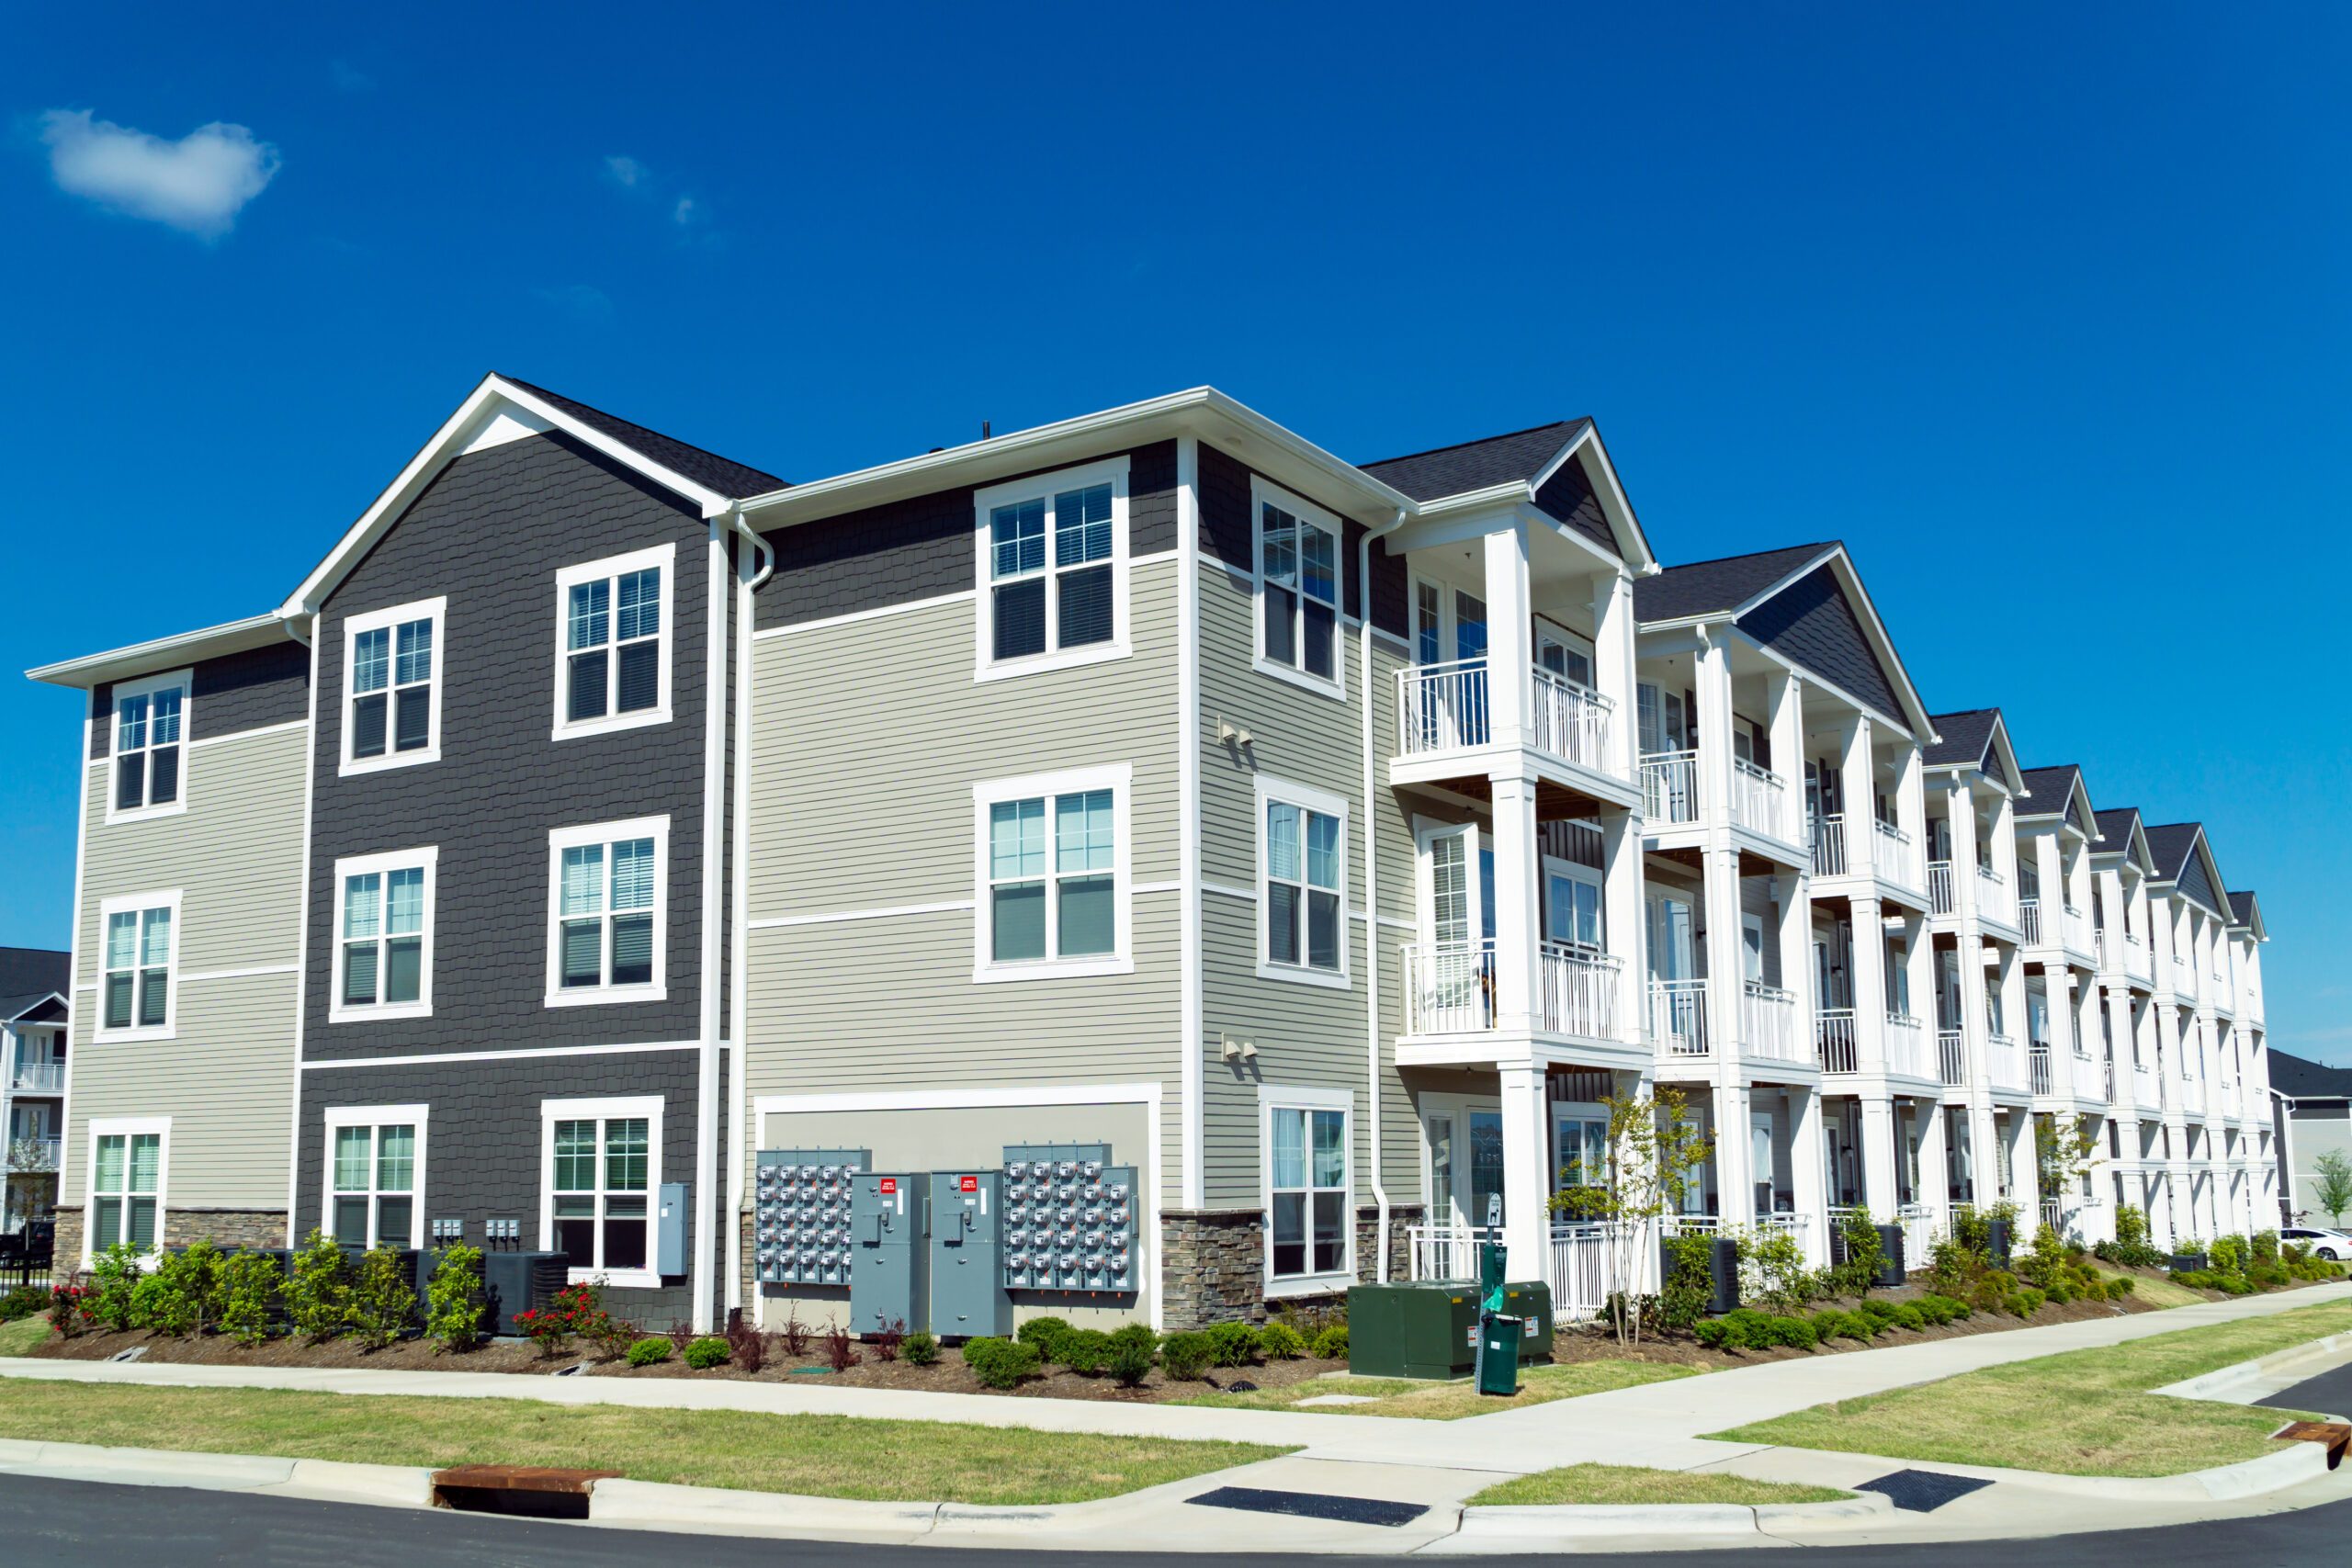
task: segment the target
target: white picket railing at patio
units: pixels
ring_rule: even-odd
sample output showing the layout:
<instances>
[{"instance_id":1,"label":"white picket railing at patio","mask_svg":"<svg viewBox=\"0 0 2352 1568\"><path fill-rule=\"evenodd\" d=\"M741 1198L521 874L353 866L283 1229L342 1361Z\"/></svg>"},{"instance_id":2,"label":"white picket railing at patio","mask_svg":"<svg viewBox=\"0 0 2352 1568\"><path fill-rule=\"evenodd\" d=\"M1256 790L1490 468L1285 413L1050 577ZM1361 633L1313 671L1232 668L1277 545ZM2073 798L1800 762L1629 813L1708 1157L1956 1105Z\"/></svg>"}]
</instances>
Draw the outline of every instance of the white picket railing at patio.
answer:
<instances>
[{"instance_id":1,"label":"white picket railing at patio","mask_svg":"<svg viewBox=\"0 0 2352 1568\"><path fill-rule=\"evenodd\" d=\"M1545 942L1540 944L1537 1006L1542 1027L1554 1032L1603 1039L1615 1038L1623 963L1619 957L1580 945Z\"/></svg>"},{"instance_id":2,"label":"white picket railing at patio","mask_svg":"<svg viewBox=\"0 0 2352 1568\"><path fill-rule=\"evenodd\" d=\"M1711 1053L1707 1014L1706 982L1702 980L1651 981L1651 1032L1661 1055L1674 1056L1703 1056Z\"/></svg>"}]
</instances>

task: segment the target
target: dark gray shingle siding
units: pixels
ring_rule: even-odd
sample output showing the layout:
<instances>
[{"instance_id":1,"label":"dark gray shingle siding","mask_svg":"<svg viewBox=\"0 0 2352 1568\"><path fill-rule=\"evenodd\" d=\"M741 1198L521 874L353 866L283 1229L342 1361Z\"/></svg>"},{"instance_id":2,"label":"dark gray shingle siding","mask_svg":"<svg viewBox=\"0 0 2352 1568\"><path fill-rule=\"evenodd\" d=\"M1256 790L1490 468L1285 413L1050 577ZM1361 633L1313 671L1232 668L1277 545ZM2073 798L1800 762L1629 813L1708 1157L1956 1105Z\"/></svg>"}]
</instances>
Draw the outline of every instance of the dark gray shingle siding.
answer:
<instances>
[{"instance_id":1,"label":"dark gray shingle siding","mask_svg":"<svg viewBox=\"0 0 2352 1568\"><path fill-rule=\"evenodd\" d=\"M1873 707L1888 718L1900 721L1905 716L1894 688L1838 581L1834 568L1826 564L1757 607L1737 624L1749 635Z\"/></svg>"},{"instance_id":2,"label":"dark gray shingle siding","mask_svg":"<svg viewBox=\"0 0 2352 1568\"><path fill-rule=\"evenodd\" d=\"M249 729L303 719L308 714L309 649L293 640L198 661L192 666L189 718L186 732L189 739L209 739ZM89 755L94 761L111 755L113 682L103 682L92 689Z\"/></svg>"},{"instance_id":3,"label":"dark gray shingle siding","mask_svg":"<svg viewBox=\"0 0 2352 1568\"><path fill-rule=\"evenodd\" d=\"M2188 859L2177 882L2178 890L2217 915L2227 913L2227 905L2207 874L2204 855L2192 853Z\"/></svg>"},{"instance_id":4,"label":"dark gray shingle siding","mask_svg":"<svg viewBox=\"0 0 2352 1568\"><path fill-rule=\"evenodd\" d=\"M1200 446L1200 549L1221 562L1237 580L1246 583L1253 577L1253 522L1250 512L1252 469L1204 441ZM1377 540L1372 551L1372 602L1374 626L1401 637L1408 635L1408 571L1403 557L1392 557ZM1369 526L1358 520L1342 516L1342 611L1351 617L1361 617L1363 596L1357 569L1358 547Z\"/></svg>"},{"instance_id":5,"label":"dark gray shingle siding","mask_svg":"<svg viewBox=\"0 0 2352 1568\"><path fill-rule=\"evenodd\" d=\"M1535 505L1612 554L1623 556L1579 457L1571 457L1534 493Z\"/></svg>"}]
</instances>

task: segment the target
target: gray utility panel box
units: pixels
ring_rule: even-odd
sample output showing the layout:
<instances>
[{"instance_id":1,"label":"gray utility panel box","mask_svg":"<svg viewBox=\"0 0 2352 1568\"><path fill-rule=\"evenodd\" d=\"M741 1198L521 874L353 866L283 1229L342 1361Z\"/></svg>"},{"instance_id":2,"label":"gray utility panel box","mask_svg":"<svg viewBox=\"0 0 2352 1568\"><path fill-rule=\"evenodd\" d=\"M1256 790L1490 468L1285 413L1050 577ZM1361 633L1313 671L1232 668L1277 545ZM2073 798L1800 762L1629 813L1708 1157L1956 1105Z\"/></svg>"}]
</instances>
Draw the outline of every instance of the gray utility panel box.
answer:
<instances>
[{"instance_id":1,"label":"gray utility panel box","mask_svg":"<svg viewBox=\"0 0 2352 1568\"><path fill-rule=\"evenodd\" d=\"M1007 1291L1127 1296L1137 1292L1140 1271L1136 1221L1142 1201L1136 1167L1112 1165L1109 1145L1007 1145L1002 1187L1003 1213L1002 1280Z\"/></svg>"},{"instance_id":2,"label":"gray utility panel box","mask_svg":"<svg viewBox=\"0 0 2352 1568\"><path fill-rule=\"evenodd\" d=\"M690 1183L663 1183L659 1186L656 1231L656 1270L662 1277L675 1278L687 1273L686 1258L689 1238Z\"/></svg>"},{"instance_id":3,"label":"gray utility panel box","mask_svg":"<svg viewBox=\"0 0 2352 1568\"><path fill-rule=\"evenodd\" d=\"M851 1282L854 1250L850 1235L851 1185L872 1163L871 1152L862 1149L766 1150L758 1153L753 1203L753 1276L760 1283L844 1287Z\"/></svg>"},{"instance_id":4,"label":"gray utility panel box","mask_svg":"<svg viewBox=\"0 0 2352 1568\"><path fill-rule=\"evenodd\" d=\"M955 1340L1012 1333L1012 1304L1001 1277L1002 1178L997 1170L933 1173L931 1178L930 1314L932 1332Z\"/></svg>"},{"instance_id":5,"label":"gray utility panel box","mask_svg":"<svg viewBox=\"0 0 2352 1568\"><path fill-rule=\"evenodd\" d=\"M852 1178L850 1207L851 1263L851 1332L867 1336L896 1328L910 1333L928 1330L929 1173L860 1173Z\"/></svg>"}]
</instances>

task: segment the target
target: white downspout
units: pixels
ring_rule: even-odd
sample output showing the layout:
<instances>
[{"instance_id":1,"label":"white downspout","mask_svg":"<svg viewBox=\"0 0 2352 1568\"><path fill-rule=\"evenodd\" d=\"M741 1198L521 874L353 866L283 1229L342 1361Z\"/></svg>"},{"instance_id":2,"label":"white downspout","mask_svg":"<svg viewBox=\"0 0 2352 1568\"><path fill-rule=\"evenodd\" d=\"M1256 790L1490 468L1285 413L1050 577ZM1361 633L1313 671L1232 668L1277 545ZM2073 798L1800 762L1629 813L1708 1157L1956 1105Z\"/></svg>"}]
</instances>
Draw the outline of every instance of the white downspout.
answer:
<instances>
[{"instance_id":1,"label":"white downspout","mask_svg":"<svg viewBox=\"0 0 2352 1568\"><path fill-rule=\"evenodd\" d=\"M1376 1206L1376 1281L1386 1284L1389 1279L1391 1209L1382 1173L1382 1047L1379 949L1381 945L1377 863L1377 782L1374 744L1373 657L1373 586L1369 566L1372 541L1401 527L1407 516L1400 508L1385 526L1368 530L1359 543L1358 580L1363 614L1360 625L1361 658L1364 882L1367 925L1367 1021L1369 1143L1372 1188Z\"/></svg>"}]
</instances>

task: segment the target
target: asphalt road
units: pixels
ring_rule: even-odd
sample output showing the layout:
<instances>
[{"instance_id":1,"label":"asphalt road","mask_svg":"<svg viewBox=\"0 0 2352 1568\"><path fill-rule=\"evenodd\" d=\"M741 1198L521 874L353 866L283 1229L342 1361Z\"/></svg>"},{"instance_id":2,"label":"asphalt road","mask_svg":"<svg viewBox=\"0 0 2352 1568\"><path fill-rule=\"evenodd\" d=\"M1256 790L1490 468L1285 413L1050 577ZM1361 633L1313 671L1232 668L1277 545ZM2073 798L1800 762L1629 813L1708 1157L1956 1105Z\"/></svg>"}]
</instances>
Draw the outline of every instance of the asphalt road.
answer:
<instances>
[{"instance_id":1,"label":"asphalt road","mask_svg":"<svg viewBox=\"0 0 2352 1568\"><path fill-rule=\"evenodd\" d=\"M666 1562L724 1568L789 1563L795 1568L1006 1568L1006 1552L922 1547L846 1546L621 1531L543 1522L330 1504L235 1494L0 1476L0 1562L10 1568L91 1568L92 1563L179 1568L215 1564L292 1568L635 1568ZM2166 1530L2075 1536L2029 1553L2047 1562L2125 1568L2243 1568L2346 1562L2352 1536L2352 1500L2289 1514ZM1772 1561L1833 1563L1838 1568L1973 1568L2013 1551L1962 1544L1893 1548L1788 1549ZM1236 1557L1049 1552L1049 1568L1201 1568ZM1578 1565L1656 1564L1657 1556L1577 1556ZM1293 1557L1271 1553L1244 1562L1295 1568Z\"/></svg>"},{"instance_id":2,"label":"asphalt road","mask_svg":"<svg viewBox=\"0 0 2352 1568\"><path fill-rule=\"evenodd\" d=\"M2264 1406L2293 1411L2302 1411L2352 1417L2352 1364L2346 1364L2281 1391L2260 1402Z\"/></svg>"}]
</instances>

